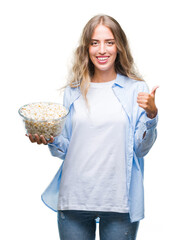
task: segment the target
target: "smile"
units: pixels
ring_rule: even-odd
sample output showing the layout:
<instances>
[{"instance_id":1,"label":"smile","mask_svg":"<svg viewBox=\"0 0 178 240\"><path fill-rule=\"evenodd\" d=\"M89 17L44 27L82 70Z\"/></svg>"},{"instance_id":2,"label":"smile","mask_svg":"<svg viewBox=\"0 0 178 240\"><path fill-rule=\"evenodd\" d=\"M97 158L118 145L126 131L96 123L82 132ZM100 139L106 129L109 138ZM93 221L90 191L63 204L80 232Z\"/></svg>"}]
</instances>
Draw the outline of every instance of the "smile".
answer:
<instances>
[{"instance_id":1,"label":"smile","mask_svg":"<svg viewBox=\"0 0 178 240\"><path fill-rule=\"evenodd\" d=\"M106 57L96 57L99 63L106 63L107 62L109 57L108 56Z\"/></svg>"}]
</instances>

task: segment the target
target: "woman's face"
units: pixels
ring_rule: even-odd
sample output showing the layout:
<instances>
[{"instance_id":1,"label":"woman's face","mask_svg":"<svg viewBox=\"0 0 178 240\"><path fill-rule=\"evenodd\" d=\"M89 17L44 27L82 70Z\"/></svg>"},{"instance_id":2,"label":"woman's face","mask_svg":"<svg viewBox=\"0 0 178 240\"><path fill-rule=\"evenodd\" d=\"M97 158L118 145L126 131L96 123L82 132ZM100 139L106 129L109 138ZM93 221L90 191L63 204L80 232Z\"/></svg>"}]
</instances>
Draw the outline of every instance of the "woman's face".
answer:
<instances>
[{"instance_id":1,"label":"woman's face","mask_svg":"<svg viewBox=\"0 0 178 240\"><path fill-rule=\"evenodd\" d=\"M117 54L117 49L114 37L111 31L108 27L105 26L100 24L95 29L92 35L91 42L89 48L89 56L91 60L94 65L95 69L95 71L111 71L111 72L115 71L114 65Z\"/></svg>"}]
</instances>

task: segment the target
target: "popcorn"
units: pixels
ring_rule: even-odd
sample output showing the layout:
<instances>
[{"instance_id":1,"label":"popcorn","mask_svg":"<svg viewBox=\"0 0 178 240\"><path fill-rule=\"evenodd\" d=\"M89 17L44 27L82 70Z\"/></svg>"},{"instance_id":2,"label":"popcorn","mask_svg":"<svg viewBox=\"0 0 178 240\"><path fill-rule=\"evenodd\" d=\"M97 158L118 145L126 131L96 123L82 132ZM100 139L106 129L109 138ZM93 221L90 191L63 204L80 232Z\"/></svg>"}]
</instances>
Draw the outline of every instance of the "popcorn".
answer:
<instances>
[{"instance_id":1,"label":"popcorn","mask_svg":"<svg viewBox=\"0 0 178 240\"><path fill-rule=\"evenodd\" d=\"M55 103L50 103L40 102L38 103L33 103L25 105L19 109L19 114L24 118L23 120L25 124L25 128L26 128L28 134L30 134L35 135L33 134L43 135L46 139L50 139L51 136L55 137L56 136L60 134L63 128L66 118L68 114L68 110L63 106L59 104Z\"/></svg>"}]
</instances>

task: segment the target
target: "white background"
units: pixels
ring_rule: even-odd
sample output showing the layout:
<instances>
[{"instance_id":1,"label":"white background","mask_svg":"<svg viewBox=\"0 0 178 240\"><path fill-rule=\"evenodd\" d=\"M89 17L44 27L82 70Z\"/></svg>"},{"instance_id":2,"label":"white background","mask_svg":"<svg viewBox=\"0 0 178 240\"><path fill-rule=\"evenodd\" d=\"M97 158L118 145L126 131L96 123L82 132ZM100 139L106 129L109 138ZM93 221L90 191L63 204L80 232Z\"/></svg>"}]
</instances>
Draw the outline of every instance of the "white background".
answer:
<instances>
[{"instance_id":1,"label":"white background","mask_svg":"<svg viewBox=\"0 0 178 240\"><path fill-rule=\"evenodd\" d=\"M155 84L160 86L156 93L156 100L159 110L158 138L153 148L145 158L145 192L146 218L141 222L138 234L138 240L176 239L177 235L178 196L177 191L178 176L177 171L178 163L177 148L177 72L178 38L176 34L177 28L176 22L178 21L176 6L176 1L152 0L148 1L144 0L111 0L70 1L44 0L2 0L0 4L0 77L1 81L0 96L1 127L0 174L0 238L4 240L9 239L27 240L32 239L58 239L57 221L56 214L47 208L42 202L40 196L55 174L62 161L51 156L46 146L31 144L25 134L24 126L18 112L19 107L27 103L37 101L49 101L62 102L62 94L56 90L66 84L66 78L70 65L70 61L74 50L77 45L82 30L87 21L96 14L103 13L113 16L121 25L127 35L136 64L151 89Z\"/></svg>"}]
</instances>

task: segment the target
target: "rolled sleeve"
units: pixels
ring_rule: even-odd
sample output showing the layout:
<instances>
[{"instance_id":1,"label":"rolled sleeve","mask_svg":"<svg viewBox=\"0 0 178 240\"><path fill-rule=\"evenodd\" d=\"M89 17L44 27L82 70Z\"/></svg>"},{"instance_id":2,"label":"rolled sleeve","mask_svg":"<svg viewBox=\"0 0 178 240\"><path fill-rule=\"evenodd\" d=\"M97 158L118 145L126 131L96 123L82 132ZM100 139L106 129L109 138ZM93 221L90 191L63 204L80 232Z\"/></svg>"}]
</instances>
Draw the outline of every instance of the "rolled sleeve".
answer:
<instances>
[{"instance_id":1,"label":"rolled sleeve","mask_svg":"<svg viewBox=\"0 0 178 240\"><path fill-rule=\"evenodd\" d=\"M54 142L53 143L49 143L48 146L50 151L53 157L54 156L60 158L63 160L64 160L66 155L69 143L69 140L66 138L62 136L64 135L60 135L60 136L54 138Z\"/></svg>"},{"instance_id":2,"label":"rolled sleeve","mask_svg":"<svg viewBox=\"0 0 178 240\"><path fill-rule=\"evenodd\" d=\"M146 116L145 118L146 122L146 126L147 130L152 129L150 128L155 128L157 126L158 120L158 113L155 118L151 119L150 118Z\"/></svg>"},{"instance_id":3,"label":"rolled sleeve","mask_svg":"<svg viewBox=\"0 0 178 240\"><path fill-rule=\"evenodd\" d=\"M157 129L156 129L158 121L158 113L157 116L153 119L151 119L146 116L146 114L144 114L144 121L139 121L138 125L137 126L137 130L135 136L135 152L137 157L141 158L145 156L149 151L153 145L157 137Z\"/></svg>"}]
</instances>

